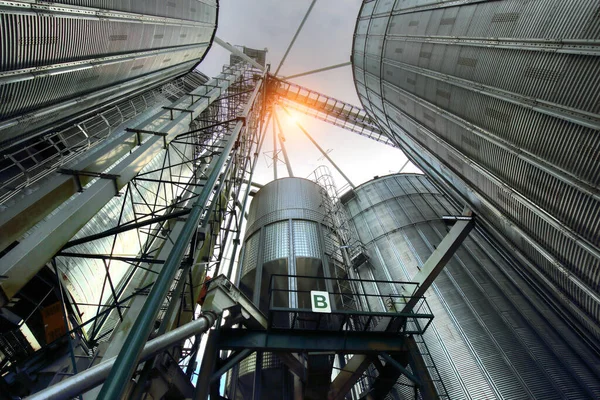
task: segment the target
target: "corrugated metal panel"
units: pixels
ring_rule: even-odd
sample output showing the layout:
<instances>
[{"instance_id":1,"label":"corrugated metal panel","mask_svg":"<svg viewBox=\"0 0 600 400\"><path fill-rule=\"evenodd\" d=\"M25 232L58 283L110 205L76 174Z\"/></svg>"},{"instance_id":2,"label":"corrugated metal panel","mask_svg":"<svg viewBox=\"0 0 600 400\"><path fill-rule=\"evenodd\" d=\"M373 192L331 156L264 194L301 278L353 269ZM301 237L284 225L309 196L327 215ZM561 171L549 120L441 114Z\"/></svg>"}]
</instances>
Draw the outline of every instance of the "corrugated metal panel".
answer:
<instances>
[{"instance_id":1,"label":"corrugated metal panel","mask_svg":"<svg viewBox=\"0 0 600 400\"><path fill-rule=\"evenodd\" d=\"M92 68L27 80L0 86L0 92L2 96L8 96L12 101L3 103L0 112L0 118L6 119L54 104L60 100L86 94L95 89L106 87L145 75L158 69L162 69L163 65L186 63L188 59L198 59L206 51L206 43L198 48L188 48L167 53L159 54L148 57L130 59L117 63L100 64ZM169 60L169 64L165 64L164 60ZM177 69L171 73L178 73Z\"/></svg>"},{"instance_id":2,"label":"corrugated metal panel","mask_svg":"<svg viewBox=\"0 0 600 400\"><path fill-rule=\"evenodd\" d=\"M377 13L370 3L364 4L357 24L353 49L354 72L359 96L366 110L418 165L461 202L468 200L480 216L512 242L536 266L533 272L550 280L543 284L559 298L566 294L565 308L579 307L575 314L584 328L600 339L600 162L600 74L600 6L594 0L582 0L566 3L560 0L523 2L515 0L465 1L395 1L394 11Z\"/></svg>"},{"instance_id":3,"label":"corrugated metal panel","mask_svg":"<svg viewBox=\"0 0 600 400\"><path fill-rule=\"evenodd\" d=\"M19 136L56 120L67 117L99 103L87 103L79 96L93 96L98 90L114 87L116 93L103 93L104 101L117 93L121 96L129 92L152 85L161 79L172 78L188 71L203 58L210 44L216 27L217 1L175 0L165 2L155 1L63 1L42 6L28 2L1 5L0 22L1 41L0 78L0 120L8 120L14 117L23 117L0 126L0 142ZM49 106L57 109L42 116L25 115ZM134 80L158 72L150 81ZM60 110L60 104L75 99L79 100ZM118 87L129 81L131 85Z\"/></svg>"},{"instance_id":4,"label":"corrugated metal panel","mask_svg":"<svg viewBox=\"0 0 600 400\"><path fill-rule=\"evenodd\" d=\"M435 316L432 327L425 333L424 338L440 373L450 397L462 399L501 398L511 399L518 398L593 398L600 395L600 360L562 318L514 269L514 260L509 260L477 232L472 232L427 293L427 300ZM357 230L364 240L373 267L371 271L376 279L405 280L414 276L447 232L447 226L440 220L443 215L460 214L426 177L414 175L392 175L363 184L356 189L356 196L345 205Z\"/></svg>"},{"instance_id":5,"label":"corrugated metal panel","mask_svg":"<svg viewBox=\"0 0 600 400\"><path fill-rule=\"evenodd\" d=\"M324 211L321 206L322 199L319 186L315 183L305 179L298 178L294 179L281 179L271 182L262 189L254 196L252 205L249 211L246 231L246 235L250 235L262 226L281 220L289 218L312 220L320 223L324 221Z\"/></svg>"}]
</instances>

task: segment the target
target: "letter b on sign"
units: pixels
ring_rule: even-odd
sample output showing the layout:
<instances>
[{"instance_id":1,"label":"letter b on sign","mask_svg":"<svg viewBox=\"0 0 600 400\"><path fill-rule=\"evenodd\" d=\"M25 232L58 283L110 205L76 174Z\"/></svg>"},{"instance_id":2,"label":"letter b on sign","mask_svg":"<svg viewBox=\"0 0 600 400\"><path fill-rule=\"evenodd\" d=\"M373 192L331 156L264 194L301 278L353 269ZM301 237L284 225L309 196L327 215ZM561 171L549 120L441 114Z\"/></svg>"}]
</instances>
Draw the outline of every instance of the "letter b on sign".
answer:
<instances>
[{"instance_id":1,"label":"letter b on sign","mask_svg":"<svg viewBox=\"0 0 600 400\"><path fill-rule=\"evenodd\" d=\"M322 313L331 313L331 308L329 296L329 293L324 291L311 291L311 304L313 312Z\"/></svg>"}]
</instances>

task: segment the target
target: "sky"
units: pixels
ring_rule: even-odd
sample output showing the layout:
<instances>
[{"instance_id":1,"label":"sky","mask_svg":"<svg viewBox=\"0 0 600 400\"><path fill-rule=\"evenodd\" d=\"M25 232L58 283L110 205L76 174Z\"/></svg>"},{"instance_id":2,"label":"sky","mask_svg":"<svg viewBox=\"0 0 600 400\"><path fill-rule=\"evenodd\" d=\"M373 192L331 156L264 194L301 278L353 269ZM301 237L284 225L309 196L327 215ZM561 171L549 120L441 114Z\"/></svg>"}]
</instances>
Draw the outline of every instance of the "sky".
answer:
<instances>
[{"instance_id":1,"label":"sky","mask_svg":"<svg viewBox=\"0 0 600 400\"><path fill-rule=\"evenodd\" d=\"M259 49L268 48L267 61L274 72L310 4L311 0L221 0L217 33L220 38L234 45L241 45ZM349 61L356 18L360 8L361 0L319 0L315 5L303 28L280 71L279 75L286 76ZM320 145L356 185L363 183L378 175L384 175L398 171L406 161L404 154L399 150L299 113L298 120ZM347 184L344 180L284 113L280 112L279 116L286 140L285 144L295 177L307 177L318 165L328 165L339 188ZM290 80L295 83L355 105L360 106L353 81L351 66L341 68ZM273 146L272 131L269 126L255 175L254 181L263 185L274 179L272 160L267 160L272 153ZM215 76L219 74L223 65L229 62L229 52L215 43L198 69L209 76ZM287 176L285 165L281 161L278 165L278 178ZM402 172L419 172L417 168L410 163Z\"/></svg>"}]
</instances>

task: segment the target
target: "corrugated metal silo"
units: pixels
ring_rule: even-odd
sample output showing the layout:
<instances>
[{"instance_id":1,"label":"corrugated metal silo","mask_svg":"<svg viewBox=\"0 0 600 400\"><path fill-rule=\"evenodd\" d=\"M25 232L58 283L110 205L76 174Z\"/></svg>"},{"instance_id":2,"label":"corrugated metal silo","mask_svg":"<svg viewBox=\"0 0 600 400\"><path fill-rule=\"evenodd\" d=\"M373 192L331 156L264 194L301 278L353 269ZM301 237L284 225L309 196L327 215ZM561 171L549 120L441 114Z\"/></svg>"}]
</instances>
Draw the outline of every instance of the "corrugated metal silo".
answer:
<instances>
[{"instance_id":1,"label":"corrugated metal silo","mask_svg":"<svg viewBox=\"0 0 600 400\"><path fill-rule=\"evenodd\" d=\"M254 197L249 210L242 259L238 273L240 289L266 314L271 300L276 307L310 308L309 296L294 291L326 290L333 293L332 281L318 278L344 277L344 270L336 255L339 245L326 221L324 203L326 196L324 188L313 182L302 178L283 178L269 183L259 190ZM264 353L262 365L263 374L262 398L286 398L293 386L291 376L278 358L269 353ZM251 355L239 365L237 389L242 398L252 398L253 373L257 370L256 355ZM273 274L307 276L312 278L277 277L271 278ZM271 281L281 292L269 292ZM287 327L288 321L274 321ZM334 299L338 307L341 299Z\"/></svg>"},{"instance_id":2,"label":"corrugated metal silo","mask_svg":"<svg viewBox=\"0 0 600 400\"><path fill-rule=\"evenodd\" d=\"M97 107L124 96L156 86L192 70L204 56L211 45L217 22L218 4L216 0L129 1L63 0L48 4L26 1L13 1L0 3L0 121L0 144L26 137L33 131L92 107Z\"/></svg>"},{"instance_id":3,"label":"corrugated metal silo","mask_svg":"<svg viewBox=\"0 0 600 400\"><path fill-rule=\"evenodd\" d=\"M427 301L435 317L432 325L423 336L451 399L533 398L542 399L577 398L597 398L600 394L600 359L552 306L544 300L544 294L522 274L516 261L488 241L478 227L466 239L427 293ZM406 281L411 279L440 243L449 228L441 217L461 214L426 176L405 174L387 176L366 183L356 188L354 197L346 201L345 206L361 241L365 244L369 260L358 271L363 279ZM382 284L379 289L383 295L388 288Z\"/></svg>"},{"instance_id":4,"label":"corrugated metal silo","mask_svg":"<svg viewBox=\"0 0 600 400\"><path fill-rule=\"evenodd\" d=\"M354 77L361 102L391 138L397 142L412 160L456 200L469 203L485 226L527 265L531 277L554 295L580 327L591 332L590 338L600 339L600 161L600 102L599 3L593 0L481 1L379 0L364 2L357 22L353 47Z\"/></svg>"}]
</instances>

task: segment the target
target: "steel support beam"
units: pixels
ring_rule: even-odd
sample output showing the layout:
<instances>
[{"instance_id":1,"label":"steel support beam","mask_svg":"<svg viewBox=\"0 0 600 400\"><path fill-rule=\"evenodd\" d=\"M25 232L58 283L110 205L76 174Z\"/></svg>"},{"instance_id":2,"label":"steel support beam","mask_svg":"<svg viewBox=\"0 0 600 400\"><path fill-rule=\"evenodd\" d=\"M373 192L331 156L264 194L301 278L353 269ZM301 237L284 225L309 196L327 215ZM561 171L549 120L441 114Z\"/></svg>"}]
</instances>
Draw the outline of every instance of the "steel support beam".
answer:
<instances>
[{"instance_id":1,"label":"steel support beam","mask_svg":"<svg viewBox=\"0 0 600 400\"><path fill-rule=\"evenodd\" d=\"M295 123L298 127L321 153L334 167L353 189L356 187L348 177L344 173L339 166L335 163L324 149L320 147L320 146L304 128L297 120ZM283 106L281 106L284 111L291 117L291 113Z\"/></svg>"},{"instance_id":2,"label":"steel support beam","mask_svg":"<svg viewBox=\"0 0 600 400\"><path fill-rule=\"evenodd\" d=\"M374 399L384 398L395 385L400 376L404 374L407 378L413 382L418 389L423 399L430 400L438 400L439 397L432 379L424 360L416 343L413 337L407 337L405 340L407 348L407 352L399 356L394 356L384 353L379 354L386 360L386 366L378 365L379 374L372 383L370 388L369 393ZM412 373L405 368L409 365L411 365Z\"/></svg>"},{"instance_id":3,"label":"steel support beam","mask_svg":"<svg viewBox=\"0 0 600 400\"><path fill-rule=\"evenodd\" d=\"M274 118L280 133L279 134L279 138L282 151L287 169L287 170L289 177L294 177L294 176L290 160L289 159L285 146L284 141L285 143L285 138L283 132L279 119L276 113L274 112L273 111Z\"/></svg>"},{"instance_id":4,"label":"steel support beam","mask_svg":"<svg viewBox=\"0 0 600 400\"><path fill-rule=\"evenodd\" d=\"M410 300L402 307L401 312L406 313L412 312L413 308L424 295L439 274L470 232L475 223L470 210L465 210L463 216L472 218L466 219L458 219L451 229L424 264L416 275L411 280L419 285L414 293L404 293L411 296Z\"/></svg>"},{"instance_id":5,"label":"steel support beam","mask_svg":"<svg viewBox=\"0 0 600 400\"><path fill-rule=\"evenodd\" d=\"M303 362L300 361L296 356L291 353L283 352L275 352L274 354L282 361L297 378L299 381L304 382L306 379L306 368Z\"/></svg>"},{"instance_id":6,"label":"steel support beam","mask_svg":"<svg viewBox=\"0 0 600 400\"><path fill-rule=\"evenodd\" d=\"M276 126L275 121L273 116L272 115L271 123L272 127L273 141L273 160L274 176L274 180L278 179L277 169L278 157L277 139Z\"/></svg>"},{"instance_id":7,"label":"steel support beam","mask_svg":"<svg viewBox=\"0 0 600 400\"><path fill-rule=\"evenodd\" d=\"M388 363L398 370L400 374L403 374L417 386L421 386L421 381L411 373L399 362L387 353L383 352L379 354L386 360L386 363Z\"/></svg>"},{"instance_id":8,"label":"steel support beam","mask_svg":"<svg viewBox=\"0 0 600 400\"><path fill-rule=\"evenodd\" d=\"M332 372L334 354L309 354L307 359L306 386L305 384L304 398L308 400L319 400L327 398Z\"/></svg>"},{"instance_id":9,"label":"steel support beam","mask_svg":"<svg viewBox=\"0 0 600 400\"><path fill-rule=\"evenodd\" d=\"M279 71L288 55L304 25L317 0L313 0L310 5L294 35L283 56L275 72L276 77L279 72Z\"/></svg>"},{"instance_id":10,"label":"steel support beam","mask_svg":"<svg viewBox=\"0 0 600 400\"><path fill-rule=\"evenodd\" d=\"M162 215L162 216L147 219L140 222L124 224L114 228L109 229L103 232L70 241L65 244L61 249L66 249L74 246L121 233L134 229L138 229L142 227L152 225L161 222L185 216L190 213L190 209L187 209L178 211Z\"/></svg>"},{"instance_id":11,"label":"steel support beam","mask_svg":"<svg viewBox=\"0 0 600 400\"><path fill-rule=\"evenodd\" d=\"M228 371L235 365L240 363L252 353L252 350L248 349L245 349L232 353L229 358L226 359L221 367L216 371L212 375L210 379L210 383L213 383L219 380L222 375Z\"/></svg>"},{"instance_id":12,"label":"steel support beam","mask_svg":"<svg viewBox=\"0 0 600 400\"><path fill-rule=\"evenodd\" d=\"M307 351L312 352L330 352L350 354L367 354L374 355L384 351L391 354L404 352L406 348L403 338L395 334L382 333L376 336L371 332L359 332L345 331L343 335L336 331L320 331L316 332L296 330L290 331L270 331L246 329L222 329L220 333L220 348L224 350L236 350L250 349L274 352L285 352L294 353Z\"/></svg>"},{"instance_id":13,"label":"steel support beam","mask_svg":"<svg viewBox=\"0 0 600 400\"><path fill-rule=\"evenodd\" d=\"M216 330L212 330L208 336L202 359L202 360L193 400L207 400L209 396L213 394L212 388L216 385L218 385L218 380L213 380L213 375L216 375L215 372L216 365L219 357L219 349L218 344L220 331Z\"/></svg>"},{"instance_id":14,"label":"steel support beam","mask_svg":"<svg viewBox=\"0 0 600 400\"><path fill-rule=\"evenodd\" d=\"M434 383L428 369L425 361L414 339L412 337L407 339L407 345L409 353L410 363L413 373L421 383L420 390L421 395L424 400L439 400L440 396L438 394Z\"/></svg>"},{"instance_id":15,"label":"steel support beam","mask_svg":"<svg viewBox=\"0 0 600 400\"><path fill-rule=\"evenodd\" d=\"M334 400L341 400L345 399L346 395L366 370L372 361L372 358L365 355L354 355L340 371L340 372L336 377L331 384L328 398Z\"/></svg>"},{"instance_id":16,"label":"steel support beam","mask_svg":"<svg viewBox=\"0 0 600 400\"><path fill-rule=\"evenodd\" d=\"M385 366L380 362L379 358L374 358L373 361L378 370L378 376L372 381L368 391L370 398L376 399L385 398L396 384L409 362L409 354L407 353L397 356L391 356L384 353L379 355L382 356L387 360ZM394 363L389 361L390 358L393 359ZM411 339L408 337L407 342ZM399 369L397 366L403 367Z\"/></svg>"},{"instance_id":17,"label":"steel support beam","mask_svg":"<svg viewBox=\"0 0 600 400\"><path fill-rule=\"evenodd\" d=\"M402 172L406 166L410 163L410 159L407 158L407 160L405 162L398 171L398 173L402 173Z\"/></svg>"},{"instance_id":18,"label":"steel support beam","mask_svg":"<svg viewBox=\"0 0 600 400\"><path fill-rule=\"evenodd\" d=\"M468 235L474 224L471 211L467 209L462 215L469 218L456 220L455 224L425 263L421 269L413 279L413 281L419 284L414 293L406 293L405 295L413 297L405 304L400 305L402 313L409 313L422 297L449 260ZM352 357L341 372L332 383L330 392L333 393L334 399L343 399L372 361L369 356L357 354Z\"/></svg>"},{"instance_id":19,"label":"steel support beam","mask_svg":"<svg viewBox=\"0 0 600 400\"><path fill-rule=\"evenodd\" d=\"M113 256L109 254L90 254L63 252L59 252L56 256L75 258L99 259L104 260L111 260L122 261L132 263L164 264L164 260L150 258L148 257L131 257L117 256Z\"/></svg>"}]
</instances>

